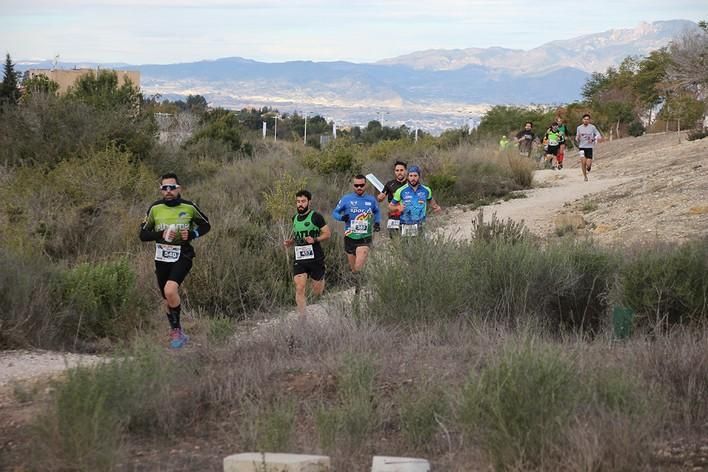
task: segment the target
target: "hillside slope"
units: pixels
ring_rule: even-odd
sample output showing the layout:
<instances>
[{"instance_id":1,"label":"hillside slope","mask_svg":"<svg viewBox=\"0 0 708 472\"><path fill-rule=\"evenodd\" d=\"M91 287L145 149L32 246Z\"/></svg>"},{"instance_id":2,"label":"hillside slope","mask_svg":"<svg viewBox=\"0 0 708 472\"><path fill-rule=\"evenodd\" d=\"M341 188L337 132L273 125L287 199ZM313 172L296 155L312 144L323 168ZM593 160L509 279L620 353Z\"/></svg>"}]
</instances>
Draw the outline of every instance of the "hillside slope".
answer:
<instances>
[{"instance_id":1,"label":"hillside slope","mask_svg":"<svg viewBox=\"0 0 708 472\"><path fill-rule=\"evenodd\" d=\"M482 207L487 218L496 213L497 218L523 221L532 232L540 236L553 235L558 225L571 221L585 221L577 231L577 235L590 235L601 243L610 244L618 243L627 244L654 241L681 241L708 236L708 139L689 142L683 137L680 142L677 134L671 133L623 139L601 144L597 151L589 181L584 183L576 155L571 151L563 171L541 170L536 172L534 179L536 188L525 192L527 197ZM472 224L477 212L457 208L452 210L445 226L446 232L457 237L467 237L471 234Z\"/></svg>"}]
</instances>

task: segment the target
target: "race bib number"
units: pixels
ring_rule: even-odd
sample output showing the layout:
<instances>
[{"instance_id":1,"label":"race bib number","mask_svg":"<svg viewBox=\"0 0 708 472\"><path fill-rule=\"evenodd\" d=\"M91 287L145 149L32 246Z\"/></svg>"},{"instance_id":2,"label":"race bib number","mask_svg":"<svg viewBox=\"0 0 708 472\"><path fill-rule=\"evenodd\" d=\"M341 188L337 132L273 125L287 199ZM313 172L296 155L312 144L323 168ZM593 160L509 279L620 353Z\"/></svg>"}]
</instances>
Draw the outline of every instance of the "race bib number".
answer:
<instances>
[{"instance_id":1,"label":"race bib number","mask_svg":"<svg viewBox=\"0 0 708 472\"><path fill-rule=\"evenodd\" d=\"M351 222L350 230L351 228L352 233L357 234L367 234L369 227L369 220L355 220Z\"/></svg>"},{"instance_id":2,"label":"race bib number","mask_svg":"<svg viewBox=\"0 0 708 472\"><path fill-rule=\"evenodd\" d=\"M555 140L549 140L549 145L554 146L555 146L559 144L559 141Z\"/></svg>"},{"instance_id":3,"label":"race bib number","mask_svg":"<svg viewBox=\"0 0 708 472\"><path fill-rule=\"evenodd\" d=\"M156 246L155 259L156 261L173 263L178 261L181 253L181 246L177 245L170 245L157 243Z\"/></svg>"},{"instance_id":4,"label":"race bib number","mask_svg":"<svg viewBox=\"0 0 708 472\"><path fill-rule=\"evenodd\" d=\"M387 223L387 229L392 230L399 230L401 226L400 224L400 220L394 219L389 219Z\"/></svg>"},{"instance_id":5,"label":"race bib number","mask_svg":"<svg viewBox=\"0 0 708 472\"><path fill-rule=\"evenodd\" d=\"M314 259L314 250L312 245L304 245L302 246L295 246L295 260L297 261Z\"/></svg>"},{"instance_id":6,"label":"race bib number","mask_svg":"<svg viewBox=\"0 0 708 472\"><path fill-rule=\"evenodd\" d=\"M418 226L417 224L414 224L410 225L401 225L401 236L406 237L414 237L418 235Z\"/></svg>"}]
</instances>

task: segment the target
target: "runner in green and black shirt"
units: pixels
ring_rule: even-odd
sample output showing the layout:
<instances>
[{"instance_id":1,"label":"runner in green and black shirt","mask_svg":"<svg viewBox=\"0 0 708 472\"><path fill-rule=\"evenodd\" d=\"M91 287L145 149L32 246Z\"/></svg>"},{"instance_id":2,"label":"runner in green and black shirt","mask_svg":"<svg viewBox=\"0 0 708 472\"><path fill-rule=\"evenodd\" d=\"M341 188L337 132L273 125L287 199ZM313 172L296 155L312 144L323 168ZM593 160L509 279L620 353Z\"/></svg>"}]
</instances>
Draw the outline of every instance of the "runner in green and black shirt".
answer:
<instances>
[{"instance_id":1,"label":"runner in green and black shirt","mask_svg":"<svg viewBox=\"0 0 708 472\"><path fill-rule=\"evenodd\" d=\"M330 238L331 232L323 216L309 207L312 196L308 190L302 190L296 193L296 205L297 213L293 218L292 238L285 240L283 245L294 248L294 281L296 292L296 302L299 315L305 315L306 309L306 286L308 275L312 280L312 293L316 296L321 295L325 287L325 255L320 243Z\"/></svg>"},{"instance_id":2,"label":"runner in green and black shirt","mask_svg":"<svg viewBox=\"0 0 708 472\"><path fill-rule=\"evenodd\" d=\"M188 339L182 328L180 319L181 307L179 288L191 269L195 252L190 242L208 233L211 227L207 217L194 203L182 199L179 182L176 174L169 173L162 176L160 189L163 198L153 203L148 210L140 230L140 240L145 241L154 241L156 245L154 258L158 285L164 300L171 329L171 348L181 348Z\"/></svg>"}]
</instances>

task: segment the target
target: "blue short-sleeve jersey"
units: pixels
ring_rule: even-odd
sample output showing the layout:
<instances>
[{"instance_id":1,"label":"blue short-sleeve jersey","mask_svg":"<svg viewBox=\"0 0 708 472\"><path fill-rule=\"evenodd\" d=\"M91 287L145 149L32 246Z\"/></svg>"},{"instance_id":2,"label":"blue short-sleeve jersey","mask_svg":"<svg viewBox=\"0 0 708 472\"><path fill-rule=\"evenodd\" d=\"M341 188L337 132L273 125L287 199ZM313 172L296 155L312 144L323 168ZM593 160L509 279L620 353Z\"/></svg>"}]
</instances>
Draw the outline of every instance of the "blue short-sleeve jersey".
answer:
<instances>
[{"instance_id":1,"label":"blue short-sleeve jersey","mask_svg":"<svg viewBox=\"0 0 708 472\"><path fill-rule=\"evenodd\" d=\"M396 191L392 200L393 203L403 203L404 209L400 218L401 224L416 224L424 221L427 213L427 204L432 198L432 192L430 188L424 185L420 184L415 188L411 187L410 184L407 184Z\"/></svg>"}]
</instances>

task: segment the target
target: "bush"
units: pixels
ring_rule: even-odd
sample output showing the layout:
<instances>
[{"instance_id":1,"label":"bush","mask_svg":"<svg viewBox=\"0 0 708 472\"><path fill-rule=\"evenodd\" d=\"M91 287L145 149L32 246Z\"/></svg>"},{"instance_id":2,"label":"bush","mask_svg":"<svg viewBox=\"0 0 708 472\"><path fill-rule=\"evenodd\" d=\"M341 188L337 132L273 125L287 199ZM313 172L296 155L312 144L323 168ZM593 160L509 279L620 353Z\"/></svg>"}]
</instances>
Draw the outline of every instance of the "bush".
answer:
<instances>
[{"instance_id":1,"label":"bush","mask_svg":"<svg viewBox=\"0 0 708 472\"><path fill-rule=\"evenodd\" d=\"M483 223L476 239L469 242L454 242L441 237L419 238L394 242L386 253L375 253L367 273L372 287L366 313L378 319L396 321L412 321L465 316L471 318L491 318L512 322L533 317L554 330L582 330L597 331L605 324L610 281L617 268L614 256L602 249L577 243L566 243L544 246L524 236L524 231L514 225L509 229L490 229Z\"/></svg>"},{"instance_id":2,"label":"bush","mask_svg":"<svg viewBox=\"0 0 708 472\"><path fill-rule=\"evenodd\" d=\"M636 323L642 324L650 328L680 323L705 323L708 319L708 246L704 240L675 247L656 247L638 251L622 268L619 279L620 302L636 311Z\"/></svg>"},{"instance_id":3,"label":"bush","mask_svg":"<svg viewBox=\"0 0 708 472\"><path fill-rule=\"evenodd\" d=\"M439 429L439 417L449 413L444 393L441 389L433 387L424 387L402 395L399 404L399 419L402 433L407 443L414 449L430 448L435 435Z\"/></svg>"},{"instance_id":4,"label":"bush","mask_svg":"<svg viewBox=\"0 0 708 472\"><path fill-rule=\"evenodd\" d=\"M338 392L338 402L335 406L321 408L317 414L316 422L321 445L330 447L337 443L340 438L350 447L356 448L361 445L375 426L377 418L373 400L374 388L375 368L368 358L350 355L346 357L338 374L337 388Z\"/></svg>"},{"instance_id":5,"label":"bush","mask_svg":"<svg viewBox=\"0 0 708 472\"><path fill-rule=\"evenodd\" d=\"M702 129L697 130L693 130L688 132L687 139L688 141L692 141L702 139L706 137L708 137L708 129Z\"/></svg>"},{"instance_id":6,"label":"bush","mask_svg":"<svg viewBox=\"0 0 708 472\"><path fill-rule=\"evenodd\" d=\"M88 471L113 469L122 456L123 437L127 432L138 433L152 432L170 437L181 419L186 418L180 414L193 400L178 398L177 382L181 382L176 359L169 356L162 350L140 345L135 350L127 352L125 356L93 367L80 367L67 371L66 381L57 383L54 400L47 411L39 415L34 422L33 446L34 458L43 470L71 470Z\"/></svg>"},{"instance_id":7,"label":"bush","mask_svg":"<svg viewBox=\"0 0 708 472\"><path fill-rule=\"evenodd\" d=\"M329 144L321 151L311 150L307 150L303 158L303 165L321 174L344 173L354 173L359 171L361 167L360 147L343 138L334 141Z\"/></svg>"},{"instance_id":8,"label":"bush","mask_svg":"<svg viewBox=\"0 0 708 472\"><path fill-rule=\"evenodd\" d=\"M0 349L10 349L31 346L54 348L60 340L56 317L47 315L47 311L51 312L54 305L52 282L55 270L45 258L24 257L9 252L8 247L1 247L0 252L0 265L4 268L0 273L0 304L2 311L0 318Z\"/></svg>"},{"instance_id":9,"label":"bush","mask_svg":"<svg viewBox=\"0 0 708 472\"><path fill-rule=\"evenodd\" d=\"M521 346L504 350L499 357L473 376L464 389L460 414L467 431L476 437L498 471L516 468L527 469L531 466L538 466L550 455L562 437L563 427L574 412L578 393L578 379L573 363L559 350L526 342Z\"/></svg>"},{"instance_id":10,"label":"bush","mask_svg":"<svg viewBox=\"0 0 708 472\"><path fill-rule=\"evenodd\" d=\"M84 340L94 340L102 338L119 338L141 327L147 320L140 315L144 312L142 302L136 286L136 277L127 259L81 264L61 274L60 287L64 310L63 325L65 335Z\"/></svg>"}]
</instances>

